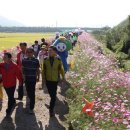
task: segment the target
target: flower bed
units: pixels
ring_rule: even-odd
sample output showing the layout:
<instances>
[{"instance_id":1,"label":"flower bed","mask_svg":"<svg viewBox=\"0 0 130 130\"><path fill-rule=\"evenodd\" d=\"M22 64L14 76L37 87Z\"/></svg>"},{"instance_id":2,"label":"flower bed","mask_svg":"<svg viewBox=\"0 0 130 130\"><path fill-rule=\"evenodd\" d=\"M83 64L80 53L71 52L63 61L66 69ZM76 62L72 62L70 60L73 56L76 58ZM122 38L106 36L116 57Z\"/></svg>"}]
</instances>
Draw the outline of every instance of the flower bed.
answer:
<instances>
[{"instance_id":1,"label":"flower bed","mask_svg":"<svg viewBox=\"0 0 130 130\"><path fill-rule=\"evenodd\" d=\"M99 43L91 37L92 36L86 33L83 33L79 38L80 44L80 48L83 50L79 52L75 51L74 50L74 55L75 65L74 69L69 73L68 78L68 79L72 86L68 91L67 93L69 106L70 108L70 112L67 116L68 122L71 122L72 125L75 130L109 130L107 129L114 130L123 130L125 129L130 130L130 74L127 72L122 72L118 67L118 63L113 54L106 55L102 53L99 49L100 43ZM94 101L94 105L91 110L86 109L86 114L81 111L84 105L85 105L84 98L91 102ZM87 114L88 111L92 111L94 114L94 116L89 116L91 115Z\"/></svg>"}]
</instances>

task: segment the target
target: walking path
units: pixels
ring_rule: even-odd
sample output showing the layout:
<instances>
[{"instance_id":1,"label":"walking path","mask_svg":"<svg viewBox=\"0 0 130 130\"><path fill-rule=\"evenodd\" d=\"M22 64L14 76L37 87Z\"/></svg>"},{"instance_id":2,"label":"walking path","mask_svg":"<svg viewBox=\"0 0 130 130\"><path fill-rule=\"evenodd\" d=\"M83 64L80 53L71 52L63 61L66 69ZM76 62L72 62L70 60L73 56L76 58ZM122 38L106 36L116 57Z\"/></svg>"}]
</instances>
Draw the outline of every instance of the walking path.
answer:
<instances>
[{"instance_id":1,"label":"walking path","mask_svg":"<svg viewBox=\"0 0 130 130\"><path fill-rule=\"evenodd\" d=\"M49 105L50 98L46 89L47 88L41 89L41 81L37 83L36 92L36 99L35 110L35 114L32 115L28 114L27 109L29 106L28 107L28 102L26 103L27 98L25 95L23 101L17 101L17 105L14 110L11 116L11 118L6 118L5 115L7 113L5 113L7 106L7 97L5 93L4 91L4 94L3 107L1 112L0 113L0 130L66 130L63 121L65 121L65 114L69 113L68 112L68 106L64 96L64 94L66 87L65 85L59 86L58 85L57 100L55 110L56 116L52 118L49 117L48 105ZM17 92L15 92L15 97L17 97Z\"/></svg>"}]
</instances>

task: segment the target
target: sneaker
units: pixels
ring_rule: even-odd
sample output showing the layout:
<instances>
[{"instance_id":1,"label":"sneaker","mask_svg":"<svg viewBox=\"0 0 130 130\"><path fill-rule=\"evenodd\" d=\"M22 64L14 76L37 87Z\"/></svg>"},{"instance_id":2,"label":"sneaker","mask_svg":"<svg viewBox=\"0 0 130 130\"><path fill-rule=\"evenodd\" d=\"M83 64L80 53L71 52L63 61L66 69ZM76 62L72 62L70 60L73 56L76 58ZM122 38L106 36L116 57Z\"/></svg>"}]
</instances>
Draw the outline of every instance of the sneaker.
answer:
<instances>
[{"instance_id":1,"label":"sneaker","mask_svg":"<svg viewBox=\"0 0 130 130\"><path fill-rule=\"evenodd\" d=\"M34 110L29 110L29 114L34 114Z\"/></svg>"}]
</instances>

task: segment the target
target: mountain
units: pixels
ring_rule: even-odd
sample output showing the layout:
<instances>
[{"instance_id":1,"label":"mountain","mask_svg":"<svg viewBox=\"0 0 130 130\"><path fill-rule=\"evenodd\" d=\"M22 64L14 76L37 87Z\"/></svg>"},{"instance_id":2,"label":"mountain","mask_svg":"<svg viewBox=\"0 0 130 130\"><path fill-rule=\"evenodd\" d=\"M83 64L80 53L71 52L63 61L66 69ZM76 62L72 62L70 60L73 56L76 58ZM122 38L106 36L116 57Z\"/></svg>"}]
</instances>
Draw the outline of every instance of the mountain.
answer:
<instances>
[{"instance_id":1,"label":"mountain","mask_svg":"<svg viewBox=\"0 0 130 130\"><path fill-rule=\"evenodd\" d=\"M1 16L0 17L0 26L4 27L2 26L6 27L10 27L19 26L20 27L21 26L25 26L23 24L17 21L8 19L8 18Z\"/></svg>"}]
</instances>

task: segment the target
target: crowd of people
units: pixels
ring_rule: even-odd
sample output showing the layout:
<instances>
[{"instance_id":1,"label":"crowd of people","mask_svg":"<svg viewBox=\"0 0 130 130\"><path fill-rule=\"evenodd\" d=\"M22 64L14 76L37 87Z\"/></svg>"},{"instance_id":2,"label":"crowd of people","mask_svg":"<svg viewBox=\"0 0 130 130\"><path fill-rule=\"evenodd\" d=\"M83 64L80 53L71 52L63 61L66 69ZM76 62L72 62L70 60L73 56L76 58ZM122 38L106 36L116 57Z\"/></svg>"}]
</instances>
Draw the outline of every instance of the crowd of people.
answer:
<instances>
[{"instance_id":1,"label":"crowd of people","mask_svg":"<svg viewBox=\"0 0 130 130\"><path fill-rule=\"evenodd\" d=\"M5 52L3 58L3 62L0 63L0 112L2 108L2 100L3 96L2 87L3 86L8 98L8 103L6 111L6 117L11 116L12 111L13 109L16 105L16 100L22 101L23 100L24 92L24 86L25 86L27 93L27 95L30 101L30 105L28 111L29 115L34 113L35 103L35 92L36 84L39 80L41 74L42 80L42 87L46 86L51 99L50 100L49 112L51 118L52 117L56 114L54 114L54 109L56 100L57 86L59 81L64 82L65 80L65 74L63 62L57 52L57 48L53 45L46 42L44 38L41 39L41 44L39 44L38 40L35 40L33 45L30 48L26 42L22 42L19 44L20 50L17 55L17 59L14 63L14 61L10 52ZM69 33L67 34L61 36L63 36L70 40L74 47L77 41L77 37L76 34ZM18 97L16 98L15 99L14 95L17 85L17 80L19 81L18 84ZM56 34L55 40L53 42L58 39L61 35Z\"/></svg>"}]
</instances>

